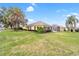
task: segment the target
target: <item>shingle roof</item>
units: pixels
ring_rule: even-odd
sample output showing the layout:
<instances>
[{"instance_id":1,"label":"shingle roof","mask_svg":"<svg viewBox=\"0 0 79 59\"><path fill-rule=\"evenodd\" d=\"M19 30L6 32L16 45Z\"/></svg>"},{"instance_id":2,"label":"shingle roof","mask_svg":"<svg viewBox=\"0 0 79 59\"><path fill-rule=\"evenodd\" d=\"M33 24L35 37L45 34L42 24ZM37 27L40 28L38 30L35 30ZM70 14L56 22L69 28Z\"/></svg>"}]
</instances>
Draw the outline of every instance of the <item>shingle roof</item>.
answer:
<instances>
[{"instance_id":1,"label":"shingle roof","mask_svg":"<svg viewBox=\"0 0 79 59\"><path fill-rule=\"evenodd\" d=\"M37 21L37 22L27 25L30 26L46 26L48 27L51 26L41 21Z\"/></svg>"}]
</instances>

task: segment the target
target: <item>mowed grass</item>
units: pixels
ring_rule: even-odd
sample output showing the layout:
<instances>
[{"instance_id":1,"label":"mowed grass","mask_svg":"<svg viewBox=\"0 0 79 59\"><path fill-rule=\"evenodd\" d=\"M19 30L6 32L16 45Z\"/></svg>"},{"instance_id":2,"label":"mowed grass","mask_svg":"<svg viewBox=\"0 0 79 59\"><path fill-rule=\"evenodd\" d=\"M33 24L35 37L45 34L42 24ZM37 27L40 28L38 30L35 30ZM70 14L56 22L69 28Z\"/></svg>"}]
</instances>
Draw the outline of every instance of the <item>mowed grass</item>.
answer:
<instances>
[{"instance_id":1,"label":"mowed grass","mask_svg":"<svg viewBox=\"0 0 79 59\"><path fill-rule=\"evenodd\" d=\"M52 33L54 32L40 34L35 32L25 31L16 31L6 30L2 32L0 32L0 56L62 56L60 55L64 56L77 55L79 55L79 33L77 32L73 32L75 33L71 32L60 32Z\"/></svg>"}]
</instances>

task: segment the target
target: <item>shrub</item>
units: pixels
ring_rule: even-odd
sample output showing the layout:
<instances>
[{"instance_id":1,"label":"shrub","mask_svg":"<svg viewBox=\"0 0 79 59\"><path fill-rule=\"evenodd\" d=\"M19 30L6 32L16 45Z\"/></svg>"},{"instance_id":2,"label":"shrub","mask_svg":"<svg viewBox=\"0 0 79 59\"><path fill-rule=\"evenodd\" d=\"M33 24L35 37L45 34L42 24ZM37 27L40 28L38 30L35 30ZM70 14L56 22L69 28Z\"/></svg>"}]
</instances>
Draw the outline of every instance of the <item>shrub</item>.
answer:
<instances>
[{"instance_id":1,"label":"shrub","mask_svg":"<svg viewBox=\"0 0 79 59\"><path fill-rule=\"evenodd\" d=\"M15 31L22 30L28 31L27 30L27 28L25 27L17 27L19 28L14 28Z\"/></svg>"},{"instance_id":2,"label":"shrub","mask_svg":"<svg viewBox=\"0 0 79 59\"><path fill-rule=\"evenodd\" d=\"M44 32L44 28L40 27L37 27L37 32L40 33L44 33L45 31Z\"/></svg>"},{"instance_id":3,"label":"shrub","mask_svg":"<svg viewBox=\"0 0 79 59\"><path fill-rule=\"evenodd\" d=\"M78 28L74 30L77 32L79 32L79 28Z\"/></svg>"}]
</instances>

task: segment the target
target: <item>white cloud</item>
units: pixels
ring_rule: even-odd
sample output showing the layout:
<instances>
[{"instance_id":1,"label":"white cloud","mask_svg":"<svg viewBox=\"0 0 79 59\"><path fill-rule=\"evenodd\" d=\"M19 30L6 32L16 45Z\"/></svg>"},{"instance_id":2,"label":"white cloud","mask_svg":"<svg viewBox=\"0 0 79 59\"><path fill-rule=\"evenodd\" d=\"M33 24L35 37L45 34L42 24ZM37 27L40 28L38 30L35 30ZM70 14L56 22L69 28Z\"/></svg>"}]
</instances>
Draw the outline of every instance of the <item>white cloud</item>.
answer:
<instances>
[{"instance_id":1,"label":"white cloud","mask_svg":"<svg viewBox=\"0 0 79 59\"><path fill-rule=\"evenodd\" d=\"M64 9L60 9L62 10L56 10L57 13L62 12L66 12L68 10Z\"/></svg>"},{"instance_id":2,"label":"white cloud","mask_svg":"<svg viewBox=\"0 0 79 59\"><path fill-rule=\"evenodd\" d=\"M70 14L78 16L79 14L77 13L72 13Z\"/></svg>"},{"instance_id":3,"label":"white cloud","mask_svg":"<svg viewBox=\"0 0 79 59\"><path fill-rule=\"evenodd\" d=\"M71 13L65 16L68 17L72 15L74 15L78 18L79 18L79 14L74 12L75 13Z\"/></svg>"},{"instance_id":4,"label":"white cloud","mask_svg":"<svg viewBox=\"0 0 79 59\"><path fill-rule=\"evenodd\" d=\"M62 9L64 11L68 11L66 9Z\"/></svg>"},{"instance_id":5,"label":"white cloud","mask_svg":"<svg viewBox=\"0 0 79 59\"><path fill-rule=\"evenodd\" d=\"M69 14L67 15L65 16L67 17L72 16Z\"/></svg>"},{"instance_id":6,"label":"white cloud","mask_svg":"<svg viewBox=\"0 0 79 59\"><path fill-rule=\"evenodd\" d=\"M34 3L30 3L34 6L37 4Z\"/></svg>"},{"instance_id":7,"label":"white cloud","mask_svg":"<svg viewBox=\"0 0 79 59\"><path fill-rule=\"evenodd\" d=\"M28 12L33 12L34 10L35 9L31 6L30 6L25 10Z\"/></svg>"},{"instance_id":8,"label":"white cloud","mask_svg":"<svg viewBox=\"0 0 79 59\"><path fill-rule=\"evenodd\" d=\"M35 19L29 18L28 20L28 24L34 23L35 21Z\"/></svg>"},{"instance_id":9,"label":"white cloud","mask_svg":"<svg viewBox=\"0 0 79 59\"><path fill-rule=\"evenodd\" d=\"M34 19L30 19L30 18L27 20L31 22L35 20Z\"/></svg>"},{"instance_id":10,"label":"white cloud","mask_svg":"<svg viewBox=\"0 0 79 59\"><path fill-rule=\"evenodd\" d=\"M60 10L56 10L57 13L62 12Z\"/></svg>"}]
</instances>

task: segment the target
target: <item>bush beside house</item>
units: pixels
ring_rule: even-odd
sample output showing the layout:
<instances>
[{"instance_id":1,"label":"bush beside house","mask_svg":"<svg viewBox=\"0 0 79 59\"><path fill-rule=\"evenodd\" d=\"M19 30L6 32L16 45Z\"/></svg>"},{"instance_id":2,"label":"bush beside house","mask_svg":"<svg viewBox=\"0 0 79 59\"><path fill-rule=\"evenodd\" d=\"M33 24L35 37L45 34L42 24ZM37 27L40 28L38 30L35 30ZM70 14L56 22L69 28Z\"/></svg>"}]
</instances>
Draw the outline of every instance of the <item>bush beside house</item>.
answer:
<instances>
[{"instance_id":1,"label":"bush beside house","mask_svg":"<svg viewBox=\"0 0 79 59\"><path fill-rule=\"evenodd\" d=\"M40 33L44 33L45 32L44 28L40 27L37 27L37 28L36 32Z\"/></svg>"}]
</instances>

